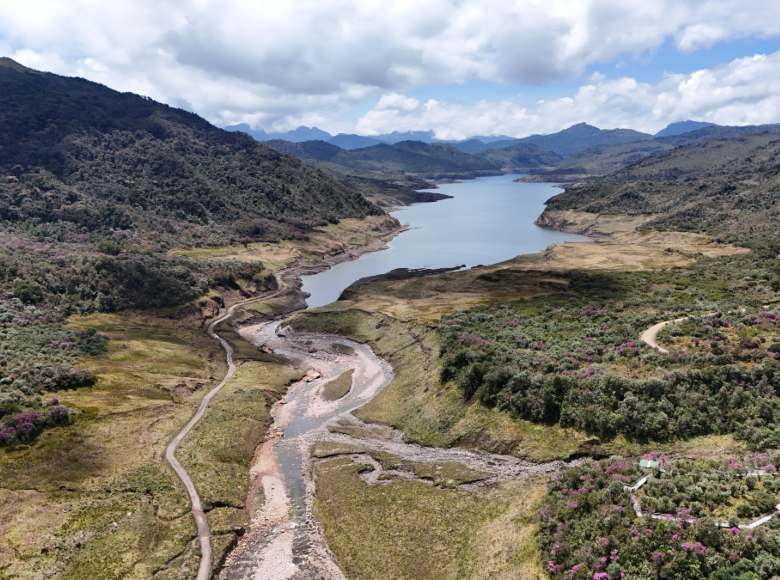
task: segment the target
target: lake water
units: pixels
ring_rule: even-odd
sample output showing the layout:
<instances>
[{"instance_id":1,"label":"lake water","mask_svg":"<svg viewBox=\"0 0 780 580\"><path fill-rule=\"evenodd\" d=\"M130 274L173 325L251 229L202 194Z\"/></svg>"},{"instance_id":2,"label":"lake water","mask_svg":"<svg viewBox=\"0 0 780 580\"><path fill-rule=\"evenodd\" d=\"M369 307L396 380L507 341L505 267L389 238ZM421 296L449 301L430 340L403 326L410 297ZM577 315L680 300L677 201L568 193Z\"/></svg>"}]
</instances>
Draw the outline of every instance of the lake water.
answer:
<instances>
[{"instance_id":1,"label":"lake water","mask_svg":"<svg viewBox=\"0 0 780 580\"><path fill-rule=\"evenodd\" d=\"M397 268L438 268L465 265L469 267L497 263L525 253L540 251L555 243L566 241L587 240L582 236L564 233L538 227L533 223L544 208L544 202L562 190L554 184L513 182L517 175L501 175L442 185L436 190L454 198L431 203L417 204L397 210L392 214L411 229L394 238L387 249L362 255L359 259L341 263L330 269L315 275L302 277L303 290L311 295L306 302L310 308L321 306L337 300L343 290L360 278L384 273Z\"/></svg>"}]
</instances>

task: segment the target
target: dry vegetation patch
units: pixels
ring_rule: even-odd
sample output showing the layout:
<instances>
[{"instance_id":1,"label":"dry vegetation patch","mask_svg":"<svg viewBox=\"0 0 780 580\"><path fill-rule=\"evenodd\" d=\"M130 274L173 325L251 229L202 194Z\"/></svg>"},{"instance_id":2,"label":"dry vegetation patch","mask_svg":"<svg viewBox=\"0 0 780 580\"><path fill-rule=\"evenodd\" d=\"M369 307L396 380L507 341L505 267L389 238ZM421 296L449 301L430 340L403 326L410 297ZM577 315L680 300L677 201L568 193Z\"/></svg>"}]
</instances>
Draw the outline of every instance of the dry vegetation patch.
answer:
<instances>
[{"instance_id":1,"label":"dry vegetation patch","mask_svg":"<svg viewBox=\"0 0 780 580\"><path fill-rule=\"evenodd\" d=\"M424 578L428 579L463 578L543 578L537 553L532 549L536 536L536 510L544 485L526 482L522 487L508 484L473 492L441 488L416 481L395 481L381 485L368 485L358 475L365 466L354 463L349 458L335 458L315 465L317 490L316 509L338 562L349 578Z\"/></svg>"},{"instance_id":2,"label":"dry vegetation patch","mask_svg":"<svg viewBox=\"0 0 780 580\"><path fill-rule=\"evenodd\" d=\"M349 369L336 378L323 385L322 390L322 396L325 401L335 401L345 396L351 389L354 369Z\"/></svg>"}]
</instances>

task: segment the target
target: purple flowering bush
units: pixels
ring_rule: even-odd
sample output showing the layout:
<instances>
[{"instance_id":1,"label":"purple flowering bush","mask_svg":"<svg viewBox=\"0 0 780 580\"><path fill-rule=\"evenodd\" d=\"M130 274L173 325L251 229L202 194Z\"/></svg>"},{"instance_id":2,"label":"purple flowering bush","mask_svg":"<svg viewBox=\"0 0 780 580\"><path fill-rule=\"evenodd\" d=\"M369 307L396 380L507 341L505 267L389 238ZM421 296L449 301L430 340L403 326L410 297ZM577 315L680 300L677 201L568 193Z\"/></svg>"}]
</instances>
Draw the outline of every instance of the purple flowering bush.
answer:
<instances>
[{"instance_id":1,"label":"purple flowering bush","mask_svg":"<svg viewBox=\"0 0 780 580\"><path fill-rule=\"evenodd\" d=\"M780 454L775 452L750 455L739 459L729 458L718 460L678 460L653 476L651 482L640 490L639 495L643 511L671 514L692 518L712 517L722 522L745 523L749 520L775 511L775 507L780 501L780 478L777 474L777 465L780 461Z\"/></svg>"},{"instance_id":2,"label":"purple flowering bush","mask_svg":"<svg viewBox=\"0 0 780 580\"><path fill-rule=\"evenodd\" d=\"M604 580L656 578L710 578L720 580L770 578L780 573L780 522L776 519L764 526L751 530L715 528L711 519L703 518L686 521L663 521L637 517L630 503L630 496L622 486L635 482L641 474L634 462L612 460L586 463L566 470L552 482L539 514L540 524L538 539L546 569L552 578L571 580L599 579Z\"/></svg>"},{"instance_id":3,"label":"purple flowering bush","mask_svg":"<svg viewBox=\"0 0 780 580\"><path fill-rule=\"evenodd\" d=\"M780 330L780 314L762 309L732 316L704 317L672 328L692 337L688 344L725 343L717 338L724 332L736 332L731 349L719 346L719 350L689 348L662 355L638 340L643 330L666 317L675 317L674 310L640 308L644 302L605 300L580 296L563 300L554 297L509 305L479 307L443 318L438 329L442 339L442 381L455 381L466 399L503 410L520 419L577 429L607 439L621 434L638 441L663 441L713 434L733 434L757 450L780 447L780 359L770 349Z\"/></svg>"},{"instance_id":4,"label":"purple flowering bush","mask_svg":"<svg viewBox=\"0 0 780 580\"><path fill-rule=\"evenodd\" d=\"M48 405L43 412L27 410L4 417L0 424L0 446L8 446L20 443L26 443L32 441L46 428L70 424L72 417L72 411L68 408L59 404Z\"/></svg>"},{"instance_id":5,"label":"purple flowering bush","mask_svg":"<svg viewBox=\"0 0 780 580\"><path fill-rule=\"evenodd\" d=\"M707 316L693 317L680 323L668 326L660 335L660 339L681 354L685 354L700 365L741 363L745 365L759 363L768 359L777 359L780 354L780 312L763 308L750 311L729 313L717 312Z\"/></svg>"}]
</instances>

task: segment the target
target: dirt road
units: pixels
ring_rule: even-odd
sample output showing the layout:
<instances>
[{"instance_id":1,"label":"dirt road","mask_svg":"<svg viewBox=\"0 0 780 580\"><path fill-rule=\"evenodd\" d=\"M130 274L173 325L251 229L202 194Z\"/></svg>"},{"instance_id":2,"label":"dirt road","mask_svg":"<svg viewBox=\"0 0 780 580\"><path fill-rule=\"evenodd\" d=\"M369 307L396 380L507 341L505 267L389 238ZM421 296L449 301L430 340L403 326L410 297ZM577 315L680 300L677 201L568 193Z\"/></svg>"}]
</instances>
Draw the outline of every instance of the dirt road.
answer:
<instances>
[{"instance_id":1,"label":"dirt road","mask_svg":"<svg viewBox=\"0 0 780 580\"><path fill-rule=\"evenodd\" d=\"M277 296L287 289L283 282L278 289L233 305L208 325L208 335L218 341L224 350L227 366L227 370L221 381L204 396L194 414L184 427L172 438L165 450L165 458L184 485L190 500L191 510L196 526L201 554L197 580L207 580L211 574L211 537L207 518L202 506L200 497L190 476L174 455L182 441L202 418L210 403L220 391L234 376L237 368L233 359L233 349L230 343L217 334L217 327L232 316L237 308L261 300L266 300Z\"/></svg>"},{"instance_id":2,"label":"dirt road","mask_svg":"<svg viewBox=\"0 0 780 580\"><path fill-rule=\"evenodd\" d=\"M668 325L685 321L689 318L688 316L660 322L650 327L643 332L640 337L640 340L652 348L663 354L669 354L669 351L657 344L657 336L661 330L663 330Z\"/></svg>"}]
</instances>

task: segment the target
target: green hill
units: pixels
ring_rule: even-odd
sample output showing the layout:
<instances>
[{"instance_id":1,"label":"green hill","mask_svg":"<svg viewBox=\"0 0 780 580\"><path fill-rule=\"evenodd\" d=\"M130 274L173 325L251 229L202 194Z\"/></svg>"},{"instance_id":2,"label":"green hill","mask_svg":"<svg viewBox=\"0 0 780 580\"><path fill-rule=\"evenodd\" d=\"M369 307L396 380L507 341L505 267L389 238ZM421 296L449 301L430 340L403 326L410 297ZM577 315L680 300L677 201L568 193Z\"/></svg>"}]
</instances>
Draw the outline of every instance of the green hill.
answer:
<instances>
[{"instance_id":1,"label":"green hill","mask_svg":"<svg viewBox=\"0 0 780 580\"><path fill-rule=\"evenodd\" d=\"M556 153L545 150L535 145L523 143L515 143L508 146L496 149L490 149L477 155L488 161L500 164L503 170L508 171L518 171L556 166L561 163L562 157Z\"/></svg>"},{"instance_id":2,"label":"green hill","mask_svg":"<svg viewBox=\"0 0 780 580\"><path fill-rule=\"evenodd\" d=\"M671 230L702 231L727 239L748 243L777 237L780 220L780 135L770 129L760 133L746 134L728 139L708 139L695 141L647 158L607 176L589 179L553 198L548 205L549 210L572 209L589 212L617 214L650 214L655 217L646 227Z\"/></svg>"},{"instance_id":3,"label":"green hill","mask_svg":"<svg viewBox=\"0 0 780 580\"><path fill-rule=\"evenodd\" d=\"M0 227L45 230L66 239L94 238L118 230L145 241L183 244L220 243L252 235L277 238L345 217L357 217L380 212L357 191L292 157L283 155L243 134L220 130L196 115L131 93L121 93L84 79L70 78L29 70L6 58L0 61L0 177Z\"/></svg>"},{"instance_id":4,"label":"green hill","mask_svg":"<svg viewBox=\"0 0 780 580\"><path fill-rule=\"evenodd\" d=\"M455 178L465 178L500 172L503 163L485 157L472 155L463 152L448 144L438 143L425 143L418 141L403 141L393 144L380 144L357 149L345 150L321 141L313 141L298 143L276 140L268 144L282 152L321 163L321 166L337 172L366 177L400 181L409 175L430 179Z\"/></svg>"}]
</instances>

